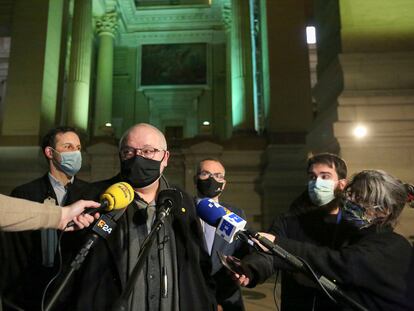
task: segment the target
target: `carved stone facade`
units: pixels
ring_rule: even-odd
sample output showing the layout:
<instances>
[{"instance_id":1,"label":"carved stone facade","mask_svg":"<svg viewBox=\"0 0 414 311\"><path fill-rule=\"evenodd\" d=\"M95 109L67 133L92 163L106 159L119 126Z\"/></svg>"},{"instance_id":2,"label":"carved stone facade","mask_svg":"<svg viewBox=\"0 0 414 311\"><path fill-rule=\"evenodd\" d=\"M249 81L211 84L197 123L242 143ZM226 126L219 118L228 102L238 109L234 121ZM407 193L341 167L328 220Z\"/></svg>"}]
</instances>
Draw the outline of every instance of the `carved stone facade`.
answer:
<instances>
[{"instance_id":1,"label":"carved stone facade","mask_svg":"<svg viewBox=\"0 0 414 311\"><path fill-rule=\"evenodd\" d=\"M96 20L96 31L100 36L106 34L110 35L114 37L118 27L118 13L115 11L111 12L109 12L100 17Z\"/></svg>"}]
</instances>

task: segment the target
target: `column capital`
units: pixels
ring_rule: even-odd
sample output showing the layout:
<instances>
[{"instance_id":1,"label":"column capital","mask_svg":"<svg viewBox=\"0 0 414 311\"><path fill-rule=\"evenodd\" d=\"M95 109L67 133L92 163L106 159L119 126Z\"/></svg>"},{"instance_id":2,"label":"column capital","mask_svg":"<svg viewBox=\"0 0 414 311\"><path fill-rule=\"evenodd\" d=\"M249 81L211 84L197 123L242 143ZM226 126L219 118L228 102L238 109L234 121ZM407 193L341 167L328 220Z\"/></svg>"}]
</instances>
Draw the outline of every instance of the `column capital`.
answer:
<instances>
[{"instance_id":1,"label":"column capital","mask_svg":"<svg viewBox=\"0 0 414 311\"><path fill-rule=\"evenodd\" d=\"M114 36L118 27L118 15L116 11L111 11L113 12L108 12L101 16L97 18L96 23L96 31L98 35L105 35L103 34Z\"/></svg>"},{"instance_id":2,"label":"column capital","mask_svg":"<svg viewBox=\"0 0 414 311\"><path fill-rule=\"evenodd\" d=\"M222 9L222 19L224 27L226 31L230 31L231 29L232 18L231 5L230 3L225 3L227 4L223 4Z\"/></svg>"}]
</instances>

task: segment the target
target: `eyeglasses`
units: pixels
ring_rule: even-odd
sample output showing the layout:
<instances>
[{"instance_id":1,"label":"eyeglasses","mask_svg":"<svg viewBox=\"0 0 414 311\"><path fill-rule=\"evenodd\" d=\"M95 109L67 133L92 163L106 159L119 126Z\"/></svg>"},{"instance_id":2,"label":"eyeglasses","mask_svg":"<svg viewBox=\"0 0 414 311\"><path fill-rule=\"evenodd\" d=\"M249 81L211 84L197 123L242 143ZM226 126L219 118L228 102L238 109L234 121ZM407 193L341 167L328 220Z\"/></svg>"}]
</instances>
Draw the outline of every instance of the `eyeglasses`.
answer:
<instances>
[{"instance_id":1,"label":"eyeglasses","mask_svg":"<svg viewBox=\"0 0 414 311\"><path fill-rule=\"evenodd\" d=\"M129 146L125 146L121 148L120 153L122 159L130 159L138 155L148 159L153 159L156 153L164 151L165 153L165 150L154 148L153 147L135 148Z\"/></svg>"},{"instance_id":2,"label":"eyeglasses","mask_svg":"<svg viewBox=\"0 0 414 311\"><path fill-rule=\"evenodd\" d=\"M212 177L218 181L223 181L225 178L224 174L220 173L211 173L207 171L202 171L197 175L202 179L206 179Z\"/></svg>"}]
</instances>

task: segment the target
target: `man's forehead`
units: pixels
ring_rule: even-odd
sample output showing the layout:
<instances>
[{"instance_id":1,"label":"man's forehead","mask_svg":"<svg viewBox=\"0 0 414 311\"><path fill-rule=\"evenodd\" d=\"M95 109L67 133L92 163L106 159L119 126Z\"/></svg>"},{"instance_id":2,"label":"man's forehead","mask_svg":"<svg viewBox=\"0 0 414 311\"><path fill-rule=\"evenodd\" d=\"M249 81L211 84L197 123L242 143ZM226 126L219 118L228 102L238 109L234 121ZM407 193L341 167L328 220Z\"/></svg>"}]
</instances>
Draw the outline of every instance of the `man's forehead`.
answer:
<instances>
[{"instance_id":1,"label":"man's forehead","mask_svg":"<svg viewBox=\"0 0 414 311\"><path fill-rule=\"evenodd\" d=\"M330 165L323 163L314 163L316 164L312 164L309 168L308 173L316 173L314 172L323 173L321 172L330 173L336 173L335 166L334 164Z\"/></svg>"},{"instance_id":2,"label":"man's forehead","mask_svg":"<svg viewBox=\"0 0 414 311\"><path fill-rule=\"evenodd\" d=\"M61 144L80 144L80 140L77 134L73 132L67 132L63 133L60 133L56 134L55 138L55 142Z\"/></svg>"},{"instance_id":3,"label":"man's forehead","mask_svg":"<svg viewBox=\"0 0 414 311\"><path fill-rule=\"evenodd\" d=\"M206 161L202 161L200 165L201 170L214 170L218 172L224 172L225 170L224 168L219 162L211 160L204 160Z\"/></svg>"},{"instance_id":4,"label":"man's forehead","mask_svg":"<svg viewBox=\"0 0 414 311\"><path fill-rule=\"evenodd\" d=\"M155 131L151 131L147 129L141 128L143 129L136 129L130 132L126 140L127 144L137 145L138 144L143 147L144 146L154 146L152 147L158 146L160 140L159 136Z\"/></svg>"}]
</instances>

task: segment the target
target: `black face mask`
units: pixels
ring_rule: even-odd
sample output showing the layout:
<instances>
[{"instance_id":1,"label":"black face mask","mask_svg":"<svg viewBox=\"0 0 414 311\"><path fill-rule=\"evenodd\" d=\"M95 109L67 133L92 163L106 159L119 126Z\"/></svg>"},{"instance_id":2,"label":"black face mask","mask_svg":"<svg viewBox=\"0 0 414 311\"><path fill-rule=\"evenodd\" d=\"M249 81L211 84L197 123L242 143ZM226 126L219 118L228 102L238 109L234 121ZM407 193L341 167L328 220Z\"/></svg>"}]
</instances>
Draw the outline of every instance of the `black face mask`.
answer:
<instances>
[{"instance_id":1,"label":"black face mask","mask_svg":"<svg viewBox=\"0 0 414 311\"><path fill-rule=\"evenodd\" d=\"M223 190L223 188L224 182L220 182L216 181L213 177L209 177L208 179L197 179L197 189L198 191L202 196L212 198L218 196Z\"/></svg>"},{"instance_id":2,"label":"black face mask","mask_svg":"<svg viewBox=\"0 0 414 311\"><path fill-rule=\"evenodd\" d=\"M121 177L126 181L131 184L132 188L143 188L151 184L157 180L160 176L160 171L161 161L154 160L145 158L141 156L137 156L126 160L121 160Z\"/></svg>"}]
</instances>

